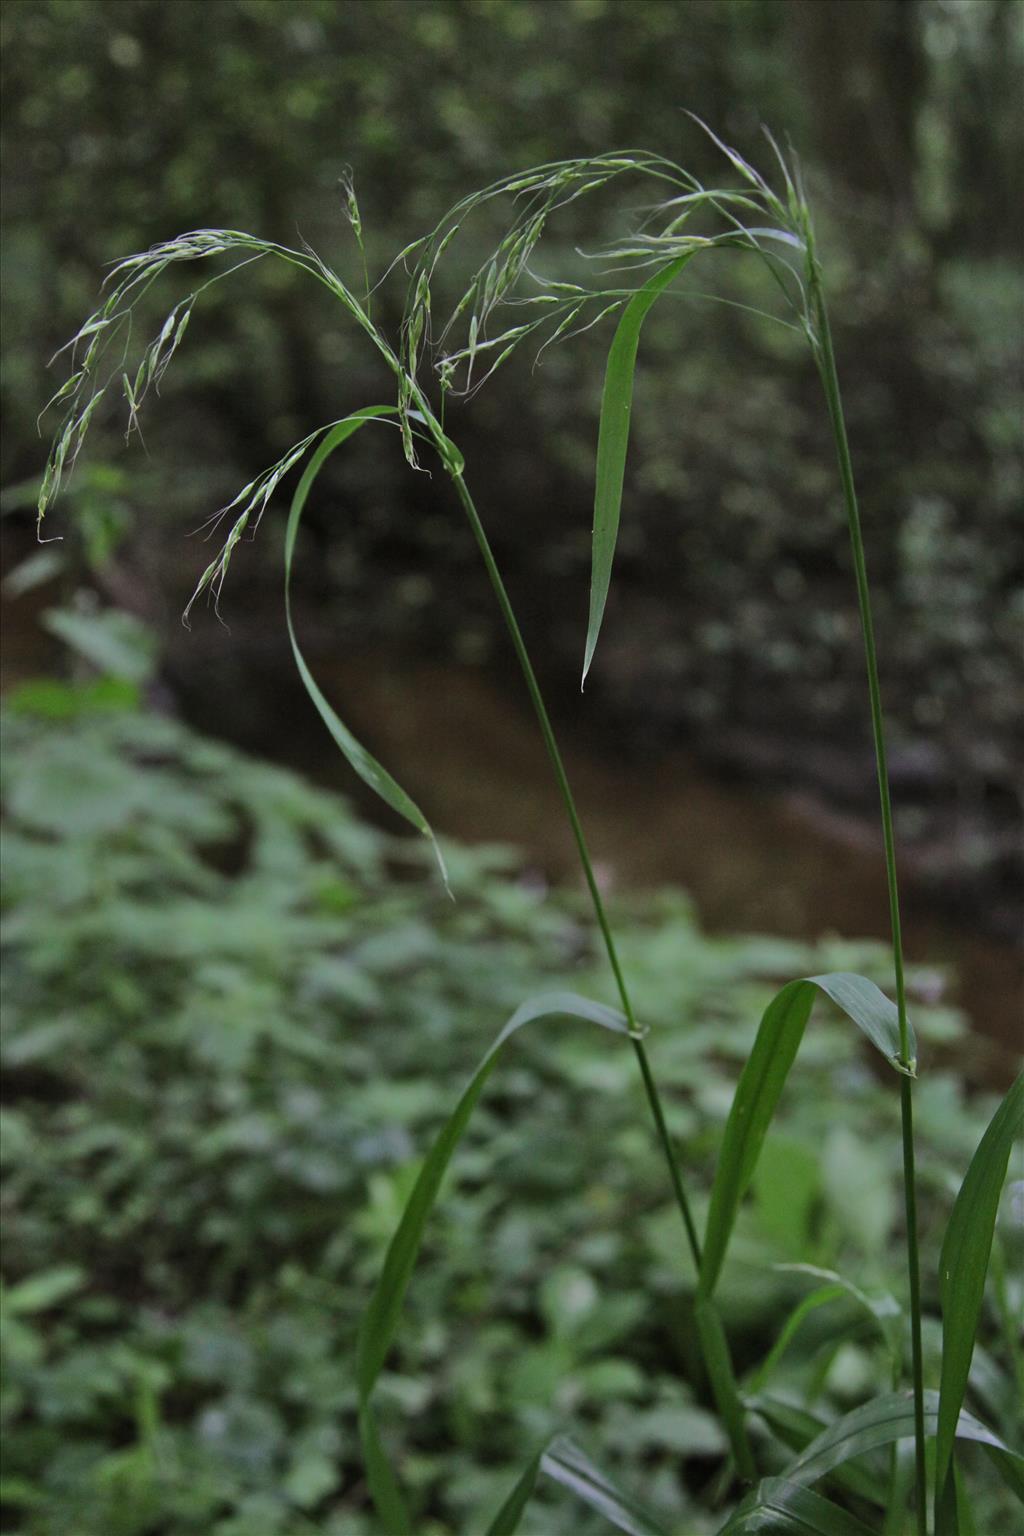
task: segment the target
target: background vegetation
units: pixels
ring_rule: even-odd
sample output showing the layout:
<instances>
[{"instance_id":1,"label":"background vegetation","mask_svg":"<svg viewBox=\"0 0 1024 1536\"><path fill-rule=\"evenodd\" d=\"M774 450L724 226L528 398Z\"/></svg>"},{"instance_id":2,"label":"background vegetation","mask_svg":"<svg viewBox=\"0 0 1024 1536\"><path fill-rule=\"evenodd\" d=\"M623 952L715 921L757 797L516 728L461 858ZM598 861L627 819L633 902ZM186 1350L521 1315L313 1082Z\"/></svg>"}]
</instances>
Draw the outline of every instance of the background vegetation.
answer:
<instances>
[{"instance_id":1,"label":"background vegetation","mask_svg":"<svg viewBox=\"0 0 1024 1536\"><path fill-rule=\"evenodd\" d=\"M530 992L568 985L614 1002L582 900L545 893L507 849L449 847L455 905L439 890L428 849L367 829L340 800L137 707L137 685L110 678L26 685L11 696L4 724L5 926L3 1067L11 1106L4 1112L3 1496L8 1528L40 1536L72 1528L82 1536L369 1536L351 1365L356 1326L429 1139L496 1026ZM699 1500L725 1445L702 1378L677 1218L630 1057L565 1026L522 1037L486 1095L435 1219L380 1398L404 1439L403 1471L424 1534L466 1532L506 1494L530 1445L563 1426L662 1516L697 1534L721 1523ZM815 1018L781 1117L766 1147L718 1295L742 1373L762 1362L783 1314L821 1280L770 1266L807 1261L857 1274L883 1317L902 1290L897 1102L841 1026ZM706 1192L737 1075L766 999L789 976L856 967L885 983L891 962L883 946L835 940L822 945L702 935L684 896L666 893L621 904L616 916L639 1015L655 1029L657 1071L690 1185ZM992 1107L933 1066L961 1034L958 1016L926 1005L930 974L910 975L918 1040L931 1065L917 1092L926 1304L934 1313L939 1236L951 1198ZM889 1379L887 1337L854 1300L841 1298L807 1321L770 1385L824 1421ZM1007 1191L971 1402L1012 1441L1020 1403L1018 1182ZM523 1530L553 1536L607 1530L571 1500L545 1493ZM1003 1493L984 1479L975 1507L980 1530L1013 1521ZM930 1380L939 1346L937 1321L925 1333Z\"/></svg>"}]
</instances>

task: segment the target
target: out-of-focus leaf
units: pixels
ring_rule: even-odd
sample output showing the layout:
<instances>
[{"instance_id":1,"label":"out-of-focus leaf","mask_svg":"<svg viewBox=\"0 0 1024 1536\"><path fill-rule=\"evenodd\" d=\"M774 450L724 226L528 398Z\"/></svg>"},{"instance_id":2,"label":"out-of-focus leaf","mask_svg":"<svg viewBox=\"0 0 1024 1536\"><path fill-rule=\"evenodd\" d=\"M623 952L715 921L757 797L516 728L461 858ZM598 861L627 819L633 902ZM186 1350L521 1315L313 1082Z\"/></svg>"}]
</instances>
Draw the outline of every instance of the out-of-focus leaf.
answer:
<instances>
[{"instance_id":1,"label":"out-of-focus leaf","mask_svg":"<svg viewBox=\"0 0 1024 1536\"><path fill-rule=\"evenodd\" d=\"M103 674L141 685L149 680L154 670L156 644L154 634L135 617L121 610L109 609L93 614L70 609L50 609L41 617L43 625Z\"/></svg>"}]
</instances>

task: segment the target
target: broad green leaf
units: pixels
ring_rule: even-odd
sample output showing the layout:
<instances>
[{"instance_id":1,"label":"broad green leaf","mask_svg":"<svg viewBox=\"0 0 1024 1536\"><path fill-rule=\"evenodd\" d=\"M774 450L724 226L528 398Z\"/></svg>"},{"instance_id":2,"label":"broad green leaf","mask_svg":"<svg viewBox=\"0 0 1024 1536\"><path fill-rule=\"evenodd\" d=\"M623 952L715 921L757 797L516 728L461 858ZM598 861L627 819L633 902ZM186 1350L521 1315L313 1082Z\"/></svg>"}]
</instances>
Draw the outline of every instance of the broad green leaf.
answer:
<instances>
[{"instance_id":1,"label":"broad green leaf","mask_svg":"<svg viewBox=\"0 0 1024 1536\"><path fill-rule=\"evenodd\" d=\"M873 983L862 977L843 972L792 981L780 990L765 1009L753 1047L740 1078L726 1125L711 1197L697 1295L709 1299L717 1284L741 1200L749 1185L771 1119L803 1037L817 991L833 1000L894 1066L900 1053L897 1009ZM915 1048L911 1031L912 1060Z\"/></svg>"},{"instance_id":2,"label":"broad green leaf","mask_svg":"<svg viewBox=\"0 0 1024 1536\"><path fill-rule=\"evenodd\" d=\"M546 1475L575 1494L580 1500L599 1513L619 1530L630 1536L667 1536L664 1526L631 1495L624 1492L613 1484L572 1441L561 1437L552 1444L542 1457L541 1468Z\"/></svg>"},{"instance_id":3,"label":"broad green leaf","mask_svg":"<svg viewBox=\"0 0 1024 1536\"><path fill-rule=\"evenodd\" d=\"M941 1250L939 1272L941 1310L943 1318L943 1341L935 1472L935 1504L939 1534L957 1529L956 1507L951 1472L956 1428L968 1381L1000 1198L1013 1142L1024 1128L1024 1075L1022 1071L996 1111L972 1159L952 1211Z\"/></svg>"},{"instance_id":4,"label":"broad green leaf","mask_svg":"<svg viewBox=\"0 0 1024 1536\"><path fill-rule=\"evenodd\" d=\"M356 1373L360 1402L360 1429L371 1492L390 1536L405 1536L411 1529L403 1501L376 1430L370 1398L392 1342L428 1216L436 1200L443 1176L504 1045L522 1026L543 1018L576 1017L626 1036L631 1033L626 1018L616 1010L570 993L549 993L523 1003L510 1018L488 1050L426 1158L386 1254L382 1271L361 1323L357 1341Z\"/></svg>"},{"instance_id":5,"label":"broad green leaf","mask_svg":"<svg viewBox=\"0 0 1024 1536\"><path fill-rule=\"evenodd\" d=\"M913 1398L911 1392L898 1392L877 1397L836 1421L803 1450L784 1472L788 1479L807 1485L813 1483L849 1459L914 1435L914 1417ZM961 1410L955 1428L956 1437L977 1442L999 1453L997 1464L1011 1488L1024 1466L1024 1458L1009 1449L993 1432L967 1411ZM939 1393L925 1391L925 1435L936 1435L939 1410Z\"/></svg>"},{"instance_id":6,"label":"broad green leaf","mask_svg":"<svg viewBox=\"0 0 1024 1536\"><path fill-rule=\"evenodd\" d=\"M329 455L367 421L396 413L396 407L379 406L367 408L341 421L329 430L310 459L293 496L286 529L284 562L285 568L285 603L288 634L297 668L307 692L335 742L355 772L394 810L430 840L446 885L447 876L443 859L432 830L419 807L345 726L316 683L297 640L291 604L291 572L294 549L303 510L312 484Z\"/></svg>"},{"instance_id":7,"label":"broad green leaf","mask_svg":"<svg viewBox=\"0 0 1024 1536\"><path fill-rule=\"evenodd\" d=\"M784 1478L769 1478L763 1480L742 1502L721 1532L719 1536L765 1536L770 1533L786 1536L791 1532L796 1536L874 1536L872 1530L859 1519L828 1499Z\"/></svg>"},{"instance_id":8,"label":"broad green leaf","mask_svg":"<svg viewBox=\"0 0 1024 1536\"><path fill-rule=\"evenodd\" d=\"M597 449L590 605L583 674L584 682L591 665L605 609L619 523L630 422L635 366L642 323L656 299L696 252L688 251L655 274L631 297L622 314L609 351L603 391Z\"/></svg>"}]
</instances>

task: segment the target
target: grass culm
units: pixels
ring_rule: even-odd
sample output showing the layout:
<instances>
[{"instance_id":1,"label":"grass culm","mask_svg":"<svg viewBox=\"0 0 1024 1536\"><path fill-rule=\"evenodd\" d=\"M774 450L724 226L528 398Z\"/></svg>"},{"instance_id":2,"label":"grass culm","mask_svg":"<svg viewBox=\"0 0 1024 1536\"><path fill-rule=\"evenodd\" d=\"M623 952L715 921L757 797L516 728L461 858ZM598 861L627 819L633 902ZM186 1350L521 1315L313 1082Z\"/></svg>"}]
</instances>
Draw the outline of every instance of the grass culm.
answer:
<instances>
[{"instance_id":1,"label":"grass culm","mask_svg":"<svg viewBox=\"0 0 1024 1536\"><path fill-rule=\"evenodd\" d=\"M203 572L185 616L203 594L218 605L231 559L289 472L305 464L291 503L285 541L285 616L295 661L312 702L354 771L435 846L442 878L448 880L434 834L420 808L349 731L318 686L299 644L291 600L292 559L308 494L326 458L365 425L394 430L410 466L430 455L448 475L481 556L551 762L619 1000L616 1009L561 991L526 1000L500 1031L425 1158L363 1318L355 1368L364 1459L370 1492L387 1536L411 1536L415 1523L395 1465L376 1424L375 1390L394 1338L424 1231L449 1161L508 1042L520 1028L544 1019L594 1023L632 1051L694 1271L693 1320L707 1379L730 1449L716 1482L720 1503L734 1495L720 1530L843 1533L904 1530L908 1513L919 1536L970 1530L970 1495L959 1465L958 1441L978 1440L1018 1498L1024 1485L1024 1460L964 1407L998 1205L1012 1141L1024 1121L1024 1077L1014 1083L975 1153L948 1221L938 1279L943 1331L939 1390L925 1391L913 1115L917 1049L906 1003L896 852L868 574L821 263L799 169L769 140L778 186L718 139L727 184L710 188L661 155L635 151L554 162L507 177L461 200L429 234L401 251L385 277L408 276L399 334L390 339L373 319L359 206L349 178L345 202L362 261L362 298L310 247L290 248L234 230L195 230L123 260L110 272L105 299L69 344L73 371L51 403L62 415L38 498L40 524L74 463L94 413L106 394L123 394L131 433L143 403L174 357L203 289L259 259L284 262L325 287L384 365L395 386L394 402L358 410L311 432L247 485L210 523L226 530L221 549ZM790 981L767 1006L738 1082L719 1151L704 1230L699 1234L685 1171L665 1117L652 1040L637 1015L552 724L510 598L468 483L465 459L446 431L446 401L476 391L520 347L545 348L607 321L612 324L597 441L590 609L582 676L594 663L612 575L625 477L635 368L645 317L692 263L736 251L763 265L776 320L803 335L820 375L845 505L863 638L891 922L894 1002L864 977L842 972ZM737 1216L815 1002L821 996L838 1008L884 1058L898 1092L902 1131L909 1386L896 1369L891 1389L786 1449L782 1473L765 1477L783 1445L768 1397L737 1378L715 1295ZM636 227L595 254L593 282L540 277L532 265L547 230L563 208L624 178L641 179L658 199ZM473 1526L494 1536L515 1532L541 1475L551 1478L624 1531L655 1532L664 1529L640 1499L615 1487L572 1441L562 1437L535 1450L501 1508ZM131 372L127 365L133 310L171 265L220 260L224 265L173 308ZM505 231L446 315L434 313L439 270L456 269L462 225L483 207L509 212ZM892 1447L893 1476L870 1510L832 1477L835 1469L879 1447ZM914 1470L909 1491L895 1455L899 1442L914 1442Z\"/></svg>"}]
</instances>

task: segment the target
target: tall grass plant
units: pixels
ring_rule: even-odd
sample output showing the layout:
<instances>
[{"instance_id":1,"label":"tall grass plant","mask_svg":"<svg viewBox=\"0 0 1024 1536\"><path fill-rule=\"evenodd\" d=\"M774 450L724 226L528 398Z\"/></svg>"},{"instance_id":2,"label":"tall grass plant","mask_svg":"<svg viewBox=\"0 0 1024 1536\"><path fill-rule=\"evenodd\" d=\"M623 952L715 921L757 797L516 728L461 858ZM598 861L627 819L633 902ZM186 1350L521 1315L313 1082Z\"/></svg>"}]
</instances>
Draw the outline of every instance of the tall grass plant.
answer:
<instances>
[{"instance_id":1,"label":"tall grass plant","mask_svg":"<svg viewBox=\"0 0 1024 1536\"><path fill-rule=\"evenodd\" d=\"M908 1496L918 1536L971 1529L969 1495L959 1473L957 1441L980 1440L1018 1496L1024 1488L1024 1460L964 1408L998 1204L1012 1141L1024 1122L1024 1077L1018 1077L977 1150L953 1209L941 1255L942 1367L938 1393L925 1391L913 1108L918 1053L907 1009L894 830L867 566L829 318L823 269L799 169L772 145L780 190L737 152L719 141L725 184L709 188L661 155L632 151L553 162L504 179L460 201L428 235L402 250L385 276L408 275L401 331L390 340L374 320L355 188L346 185L346 206L362 262L359 294L309 246L291 248L234 230L195 230L116 264L103 302L69 343L73 371L52 402L63 414L39 492L40 525L77 457L94 413L107 392L123 395L131 435L146 397L158 387L205 288L257 260L283 261L325 287L385 366L395 388L395 403L358 410L312 432L246 485L209 525L226 530L220 550L203 572L184 616L204 594L218 609L229 565L243 536L255 532L281 481L307 460L292 501L285 538L285 616L297 667L315 707L354 771L434 846L441 877L448 878L435 835L419 807L346 727L318 685L300 646L291 599L292 559L308 494L327 457L364 426L396 432L408 464L436 461L448 476L476 543L519 665L560 792L618 997L617 1010L565 992L525 1000L499 1033L423 1162L362 1322L356 1360L360 1425L369 1489L388 1536L411 1536L415 1526L393 1457L377 1425L374 1392L391 1348L424 1230L449 1162L491 1074L519 1029L557 1018L600 1025L632 1052L696 1281L692 1313L708 1384L731 1450L716 1491L743 1495L720 1529L863 1533L863 1482L851 1507L835 1502L850 1485L849 1463L880 1447L893 1447L891 1484L881 1502L886 1530L901 1531ZM634 377L643 325L659 299L690 267L731 253L762 264L775 320L803 334L820 376L845 503L863 638L891 922L894 1002L865 977L843 972L792 980L769 1003L740 1077L723 1135L704 1232L699 1233L682 1158L668 1127L650 1033L637 1013L550 717L509 596L468 482L464 457L446 430L446 401L455 394L471 394L527 342L540 351L615 316L605 375L597 445L590 610L581 674L593 666L611 583L626 471ZM899 1097L902 1138L909 1366L905 1375L897 1348L892 1391L873 1398L816 1434L783 1429L784 1409L740 1385L715 1295L738 1214L818 995L833 1003L884 1058ZM624 177L639 178L656 199L638 224L594 254L589 281L561 281L538 271L544 233L564 208ZM541 1472L565 1486L623 1531L650 1532L661 1528L639 1500L616 1489L572 1442L562 1439L536 1450L502 1507L484 1525L492 1536L516 1531ZM134 308L168 267L223 258L227 265L174 307L134 367L127 366ZM454 264L461 227L486 204L510 211L505 232L447 316L434 313L439 269ZM907 1488L897 1449L913 1443L913 1475ZM771 1477L780 1442L798 1452ZM828 1497L810 1486L827 1479Z\"/></svg>"}]
</instances>

